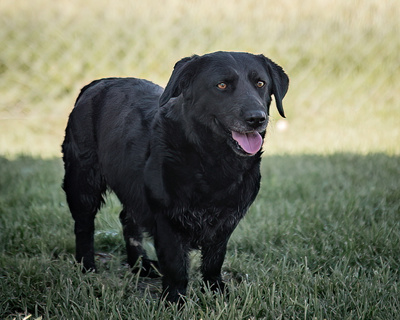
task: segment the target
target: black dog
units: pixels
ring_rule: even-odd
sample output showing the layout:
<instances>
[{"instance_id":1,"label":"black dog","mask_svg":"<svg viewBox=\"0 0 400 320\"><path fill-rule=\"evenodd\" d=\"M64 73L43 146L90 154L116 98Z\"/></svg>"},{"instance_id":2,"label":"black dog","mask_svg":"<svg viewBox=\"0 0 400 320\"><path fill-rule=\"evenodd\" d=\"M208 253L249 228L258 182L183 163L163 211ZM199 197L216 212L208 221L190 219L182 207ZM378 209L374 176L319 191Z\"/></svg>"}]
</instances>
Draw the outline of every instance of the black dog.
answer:
<instances>
[{"instance_id":1,"label":"black dog","mask_svg":"<svg viewBox=\"0 0 400 320\"><path fill-rule=\"evenodd\" d=\"M214 290L224 290L221 272L229 237L256 197L260 186L260 167L262 143L267 125L272 94L274 95L279 113L284 117L282 102L288 88L288 78L281 67L262 55L232 52L218 52L182 59L176 65L165 90L149 81L131 78L112 78L97 80L83 88L70 115L62 148L65 167L64 189L75 224L76 246L76 259L82 262L85 270L95 270L93 237L95 216L103 201L103 196L108 186L117 195L124 207L120 214L130 267L134 267L141 257L141 276L154 276L158 267L163 275L163 295L169 301L176 301L185 294L188 281L188 252L193 249L201 249L202 256L201 271L205 282ZM148 259L141 245L144 230L154 237L158 263Z\"/></svg>"}]
</instances>

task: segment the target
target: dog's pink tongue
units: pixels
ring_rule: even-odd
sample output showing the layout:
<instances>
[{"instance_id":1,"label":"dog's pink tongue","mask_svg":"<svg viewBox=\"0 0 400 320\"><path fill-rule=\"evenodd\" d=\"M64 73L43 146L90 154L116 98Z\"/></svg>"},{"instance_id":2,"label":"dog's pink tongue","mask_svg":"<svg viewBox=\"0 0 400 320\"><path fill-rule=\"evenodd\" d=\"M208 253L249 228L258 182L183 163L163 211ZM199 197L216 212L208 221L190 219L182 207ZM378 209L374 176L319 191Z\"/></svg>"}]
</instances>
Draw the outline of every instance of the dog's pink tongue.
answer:
<instances>
[{"instance_id":1,"label":"dog's pink tongue","mask_svg":"<svg viewBox=\"0 0 400 320\"><path fill-rule=\"evenodd\" d=\"M258 132L244 133L240 133L233 131L232 134L233 139L236 140L241 147L244 151L250 154L253 154L257 153L260 149L262 145L262 141L263 141L261 136Z\"/></svg>"}]
</instances>

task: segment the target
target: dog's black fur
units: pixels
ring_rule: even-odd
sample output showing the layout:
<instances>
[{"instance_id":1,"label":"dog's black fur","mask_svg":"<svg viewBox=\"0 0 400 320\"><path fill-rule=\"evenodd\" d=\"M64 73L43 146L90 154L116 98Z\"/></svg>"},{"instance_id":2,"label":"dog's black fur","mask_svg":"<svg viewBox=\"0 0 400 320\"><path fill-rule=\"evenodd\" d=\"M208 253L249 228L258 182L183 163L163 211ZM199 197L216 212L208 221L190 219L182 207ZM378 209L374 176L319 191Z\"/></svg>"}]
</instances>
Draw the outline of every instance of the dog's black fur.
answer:
<instances>
[{"instance_id":1,"label":"dog's black fur","mask_svg":"<svg viewBox=\"0 0 400 320\"><path fill-rule=\"evenodd\" d=\"M262 55L232 52L218 52L182 59L176 65L165 90L149 81L132 78L112 78L97 80L83 88L70 115L62 148L65 167L64 188L71 213L75 221L76 257L83 265L85 270L95 270L93 237L95 216L102 203L107 187L115 192L124 207L120 215L130 267L134 267L141 257L140 274L146 276L155 276L154 266L163 274L163 291L167 301L178 301L180 296L185 294L188 280L188 252L193 249L200 249L202 254L201 271L205 282L214 290L224 290L221 271L229 237L256 197L260 186L261 137L264 138L272 95L274 95L279 113L283 116L282 100L288 90L288 78L281 67ZM158 263L148 259L141 243L144 230L154 237ZM249 148L232 136L235 131L242 137L257 136Z\"/></svg>"}]
</instances>

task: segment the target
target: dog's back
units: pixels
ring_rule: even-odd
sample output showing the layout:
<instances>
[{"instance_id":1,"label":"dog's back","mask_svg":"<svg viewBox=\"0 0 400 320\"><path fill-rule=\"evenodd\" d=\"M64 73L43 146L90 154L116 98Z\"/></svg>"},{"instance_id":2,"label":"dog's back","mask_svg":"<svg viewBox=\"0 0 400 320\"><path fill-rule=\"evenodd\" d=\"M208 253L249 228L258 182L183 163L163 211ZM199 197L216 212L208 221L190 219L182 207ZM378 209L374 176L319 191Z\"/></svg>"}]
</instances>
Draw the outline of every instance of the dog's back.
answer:
<instances>
[{"instance_id":1,"label":"dog's back","mask_svg":"<svg viewBox=\"0 0 400 320\"><path fill-rule=\"evenodd\" d=\"M148 81L134 78L107 78L105 79L97 80L84 87L77 99L67 125L65 139L62 147L66 169L66 181L64 181L64 188L68 188L68 179L76 173L69 172L70 167L77 163L81 165L79 176L82 182L84 172L93 175L93 185L103 190L103 178L107 179L107 183L117 194L121 188L121 198L127 186L121 186L121 181L129 181L126 170L127 166L134 170L135 166L140 173L143 169L145 152L149 138L149 134L151 123L157 110L159 97L162 93L162 88ZM105 177L97 177L99 169L108 176ZM138 171L133 174L138 180ZM72 187L76 188L75 182Z\"/></svg>"}]
</instances>

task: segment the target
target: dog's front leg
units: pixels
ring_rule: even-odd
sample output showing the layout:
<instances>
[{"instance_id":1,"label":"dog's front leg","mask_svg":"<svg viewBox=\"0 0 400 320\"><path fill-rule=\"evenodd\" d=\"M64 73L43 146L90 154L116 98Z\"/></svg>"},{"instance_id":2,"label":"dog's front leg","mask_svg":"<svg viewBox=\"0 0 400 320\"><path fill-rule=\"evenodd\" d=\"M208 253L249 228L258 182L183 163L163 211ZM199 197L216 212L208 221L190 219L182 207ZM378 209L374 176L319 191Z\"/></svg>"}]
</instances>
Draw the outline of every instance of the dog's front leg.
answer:
<instances>
[{"instance_id":1,"label":"dog's front leg","mask_svg":"<svg viewBox=\"0 0 400 320\"><path fill-rule=\"evenodd\" d=\"M156 220L156 231L154 237L156 250L159 264L163 277L162 281L163 287L163 293L162 298L166 298L166 301L173 302L183 301L183 296L185 295L188 282L188 271L189 261L188 259L189 245L178 231L172 227L170 221L164 215L160 214Z\"/></svg>"},{"instance_id":2,"label":"dog's front leg","mask_svg":"<svg viewBox=\"0 0 400 320\"><path fill-rule=\"evenodd\" d=\"M225 285L222 280L221 271L225 256L228 239L223 239L218 242L205 245L202 246L202 259L201 270L205 284L208 287L213 291L219 291L223 293L225 289Z\"/></svg>"}]
</instances>

